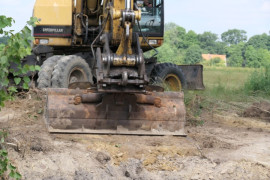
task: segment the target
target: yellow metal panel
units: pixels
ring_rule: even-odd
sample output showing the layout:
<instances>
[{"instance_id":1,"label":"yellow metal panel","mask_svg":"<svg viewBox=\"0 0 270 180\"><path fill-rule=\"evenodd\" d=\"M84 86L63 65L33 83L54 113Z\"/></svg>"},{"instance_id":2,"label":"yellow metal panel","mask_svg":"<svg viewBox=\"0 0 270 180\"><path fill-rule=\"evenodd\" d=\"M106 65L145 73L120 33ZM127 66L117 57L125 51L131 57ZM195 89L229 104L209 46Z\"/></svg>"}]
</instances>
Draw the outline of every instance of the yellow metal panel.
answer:
<instances>
[{"instance_id":1,"label":"yellow metal panel","mask_svg":"<svg viewBox=\"0 0 270 180\"><path fill-rule=\"evenodd\" d=\"M114 20L113 23L113 40L118 41L116 42L120 42L122 38L123 34L123 27L122 29L120 24L122 23L118 20ZM114 2L114 6L115 10L124 10L125 8L125 0L115 0Z\"/></svg>"},{"instance_id":2,"label":"yellow metal panel","mask_svg":"<svg viewBox=\"0 0 270 180\"><path fill-rule=\"evenodd\" d=\"M35 6L34 7L33 16L39 18L40 20L39 25L72 25L72 0L36 0Z\"/></svg>"},{"instance_id":3,"label":"yellow metal panel","mask_svg":"<svg viewBox=\"0 0 270 180\"><path fill-rule=\"evenodd\" d=\"M163 37L147 37L146 40L157 40L157 41L161 43L159 45L159 43L155 45L151 45L151 46L156 47L160 47L163 43L163 39L164 41ZM144 37L140 37L139 39L141 47L149 47L149 46L145 41L143 38Z\"/></svg>"}]
</instances>

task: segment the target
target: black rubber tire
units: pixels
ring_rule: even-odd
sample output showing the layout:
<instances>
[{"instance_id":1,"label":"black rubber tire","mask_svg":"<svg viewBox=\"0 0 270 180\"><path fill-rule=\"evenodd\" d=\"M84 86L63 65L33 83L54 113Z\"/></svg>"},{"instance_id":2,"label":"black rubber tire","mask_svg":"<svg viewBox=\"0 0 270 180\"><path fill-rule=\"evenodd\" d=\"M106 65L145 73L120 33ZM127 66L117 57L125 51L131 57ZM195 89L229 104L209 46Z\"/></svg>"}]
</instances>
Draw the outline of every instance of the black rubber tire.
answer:
<instances>
[{"instance_id":1,"label":"black rubber tire","mask_svg":"<svg viewBox=\"0 0 270 180\"><path fill-rule=\"evenodd\" d=\"M161 64L156 64L151 74L151 78L154 84L157 84L163 86L166 78L169 75L174 75L179 81L180 79L181 86L179 90L180 90L185 89L187 85L186 84L186 80L181 68L175 64L171 63L159 63ZM177 91L179 91L178 90L174 90Z\"/></svg>"},{"instance_id":2,"label":"black rubber tire","mask_svg":"<svg viewBox=\"0 0 270 180\"><path fill-rule=\"evenodd\" d=\"M53 56L51 57L50 57L44 61L41 67L41 69L38 74L37 85L37 87L41 89L45 88L49 88L51 87L51 83L52 73L54 69L54 67L57 63L57 61L63 56Z\"/></svg>"},{"instance_id":3,"label":"black rubber tire","mask_svg":"<svg viewBox=\"0 0 270 180\"><path fill-rule=\"evenodd\" d=\"M93 77L90 68L88 64L82 57L74 55L71 55L67 56L63 56L57 63L54 68L54 70L52 74L52 87L55 88L68 88L69 83L78 82L88 82L93 83ZM77 75L75 74L73 73L77 73ZM75 79L75 80L72 79L76 78Z\"/></svg>"}]
</instances>

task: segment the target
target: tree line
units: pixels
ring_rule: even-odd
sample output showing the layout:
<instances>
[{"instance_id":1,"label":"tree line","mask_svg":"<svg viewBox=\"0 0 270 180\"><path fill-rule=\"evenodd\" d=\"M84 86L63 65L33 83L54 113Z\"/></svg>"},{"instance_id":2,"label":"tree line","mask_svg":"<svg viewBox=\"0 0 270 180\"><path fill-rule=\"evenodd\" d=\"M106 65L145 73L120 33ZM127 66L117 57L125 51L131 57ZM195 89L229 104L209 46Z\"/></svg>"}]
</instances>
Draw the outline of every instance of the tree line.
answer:
<instances>
[{"instance_id":1,"label":"tree line","mask_svg":"<svg viewBox=\"0 0 270 180\"><path fill-rule=\"evenodd\" d=\"M265 33L260 35L255 35L247 39L247 31L236 29L232 29L222 33L220 37L218 35L208 31L201 34L198 34L193 31L192 30L188 31L184 28L177 25L173 23L169 23L165 25L165 29L164 44L158 49L159 53L157 56L160 62L172 62L178 64L193 64L203 62L201 54L218 54L227 56L227 65L233 67L249 67L258 68L270 64L270 36Z\"/></svg>"}]
</instances>

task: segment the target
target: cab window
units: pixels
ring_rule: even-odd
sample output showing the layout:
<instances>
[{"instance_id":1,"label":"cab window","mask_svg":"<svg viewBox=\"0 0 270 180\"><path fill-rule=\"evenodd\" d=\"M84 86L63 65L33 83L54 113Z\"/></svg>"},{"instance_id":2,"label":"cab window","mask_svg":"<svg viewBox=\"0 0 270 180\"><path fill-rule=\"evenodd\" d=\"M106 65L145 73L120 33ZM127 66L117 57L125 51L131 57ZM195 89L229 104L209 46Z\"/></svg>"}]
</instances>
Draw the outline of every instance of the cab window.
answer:
<instances>
[{"instance_id":1,"label":"cab window","mask_svg":"<svg viewBox=\"0 0 270 180\"><path fill-rule=\"evenodd\" d=\"M141 31L148 36L163 36L164 22L164 13L163 0L138 0L134 3L136 3L138 9L141 9L141 22L140 20ZM135 28L135 32L138 32L139 30L137 26Z\"/></svg>"}]
</instances>

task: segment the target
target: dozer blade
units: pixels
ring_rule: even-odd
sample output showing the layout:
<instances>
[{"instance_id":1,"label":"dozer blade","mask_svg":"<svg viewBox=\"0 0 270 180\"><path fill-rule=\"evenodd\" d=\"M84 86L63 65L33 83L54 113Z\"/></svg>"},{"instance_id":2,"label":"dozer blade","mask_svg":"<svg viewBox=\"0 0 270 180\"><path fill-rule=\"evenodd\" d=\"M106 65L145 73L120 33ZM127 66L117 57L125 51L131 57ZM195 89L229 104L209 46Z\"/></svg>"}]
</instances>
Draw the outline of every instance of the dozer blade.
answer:
<instances>
[{"instance_id":1,"label":"dozer blade","mask_svg":"<svg viewBox=\"0 0 270 180\"><path fill-rule=\"evenodd\" d=\"M68 89L47 89L47 97L45 117L45 122L50 133L62 133L105 134L147 135L168 135L185 136L184 128L185 122L185 114L184 97L182 92L152 92L148 95L140 94L105 94L86 92L88 90Z\"/></svg>"},{"instance_id":2,"label":"dozer blade","mask_svg":"<svg viewBox=\"0 0 270 180\"><path fill-rule=\"evenodd\" d=\"M193 65L179 65L179 66L182 70L186 80L187 85L187 89L190 90L204 90L205 88L204 84L203 83L203 65L197 64Z\"/></svg>"}]
</instances>

